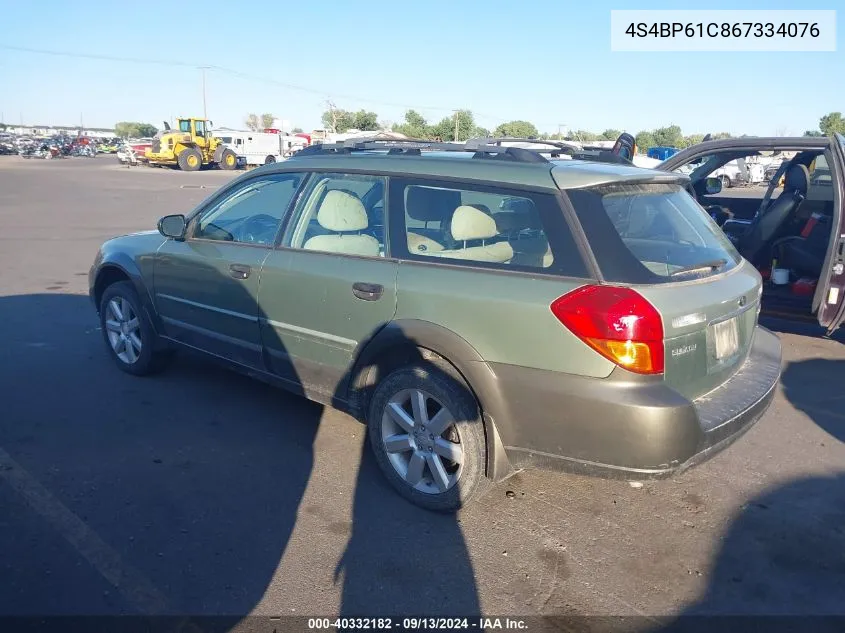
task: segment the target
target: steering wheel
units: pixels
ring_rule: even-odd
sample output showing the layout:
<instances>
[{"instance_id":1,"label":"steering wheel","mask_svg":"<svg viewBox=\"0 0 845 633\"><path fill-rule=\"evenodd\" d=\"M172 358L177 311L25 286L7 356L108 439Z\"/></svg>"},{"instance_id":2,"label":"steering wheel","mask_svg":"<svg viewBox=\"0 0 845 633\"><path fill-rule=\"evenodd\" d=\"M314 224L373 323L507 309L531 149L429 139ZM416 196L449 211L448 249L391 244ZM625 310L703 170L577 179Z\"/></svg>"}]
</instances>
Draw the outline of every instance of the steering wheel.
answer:
<instances>
[{"instance_id":1,"label":"steering wheel","mask_svg":"<svg viewBox=\"0 0 845 633\"><path fill-rule=\"evenodd\" d=\"M247 218L242 224L239 231L239 241L257 244L269 244L274 240L279 222L278 219L267 214L260 214Z\"/></svg>"}]
</instances>

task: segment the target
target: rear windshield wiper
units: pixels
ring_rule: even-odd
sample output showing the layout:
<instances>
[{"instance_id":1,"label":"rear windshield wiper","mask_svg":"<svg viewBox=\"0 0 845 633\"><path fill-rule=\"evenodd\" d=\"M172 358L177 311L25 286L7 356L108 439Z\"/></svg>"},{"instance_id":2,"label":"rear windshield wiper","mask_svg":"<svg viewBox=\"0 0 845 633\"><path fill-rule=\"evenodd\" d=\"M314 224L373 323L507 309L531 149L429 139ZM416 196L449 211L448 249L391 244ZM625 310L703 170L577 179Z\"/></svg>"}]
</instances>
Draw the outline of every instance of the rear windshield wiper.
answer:
<instances>
[{"instance_id":1,"label":"rear windshield wiper","mask_svg":"<svg viewBox=\"0 0 845 633\"><path fill-rule=\"evenodd\" d=\"M684 267L674 271L670 275L672 277L691 272L702 270L709 270L714 271L724 267L727 263L727 259L715 259L717 260L708 261L697 264Z\"/></svg>"}]
</instances>

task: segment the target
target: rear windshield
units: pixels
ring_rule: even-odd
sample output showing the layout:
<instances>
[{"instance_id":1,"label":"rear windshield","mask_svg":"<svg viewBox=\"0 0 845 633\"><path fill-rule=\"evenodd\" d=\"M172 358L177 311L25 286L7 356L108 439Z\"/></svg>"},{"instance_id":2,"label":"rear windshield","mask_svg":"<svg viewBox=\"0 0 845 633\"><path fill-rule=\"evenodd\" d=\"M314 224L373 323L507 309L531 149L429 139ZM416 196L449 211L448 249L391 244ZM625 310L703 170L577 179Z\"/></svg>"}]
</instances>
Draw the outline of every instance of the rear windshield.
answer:
<instances>
[{"instance_id":1,"label":"rear windshield","mask_svg":"<svg viewBox=\"0 0 845 633\"><path fill-rule=\"evenodd\" d=\"M673 282L712 275L734 268L742 258L715 222L680 185L623 183L567 191L592 248L602 274L607 281L630 284L651 284Z\"/></svg>"}]
</instances>

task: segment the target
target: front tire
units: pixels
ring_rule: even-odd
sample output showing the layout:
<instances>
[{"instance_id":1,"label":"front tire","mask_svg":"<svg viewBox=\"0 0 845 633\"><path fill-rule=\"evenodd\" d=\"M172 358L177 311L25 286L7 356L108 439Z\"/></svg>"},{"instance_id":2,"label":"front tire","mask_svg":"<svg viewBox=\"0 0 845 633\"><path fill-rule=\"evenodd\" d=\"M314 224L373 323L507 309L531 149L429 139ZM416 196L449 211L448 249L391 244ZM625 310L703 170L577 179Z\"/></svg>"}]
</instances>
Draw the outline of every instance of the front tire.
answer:
<instances>
[{"instance_id":1,"label":"front tire","mask_svg":"<svg viewBox=\"0 0 845 633\"><path fill-rule=\"evenodd\" d=\"M202 157L200 152L195 148L189 148L180 153L177 160L179 168L184 171L198 171L202 165Z\"/></svg>"},{"instance_id":2,"label":"front tire","mask_svg":"<svg viewBox=\"0 0 845 633\"><path fill-rule=\"evenodd\" d=\"M121 370L133 375L140 376L148 375L161 370L170 358L169 350L156 350L157 338L153 328L142 306L139 298L131 282L123 281L110 285L103 293L100 305L100 322L105 342L111 356Z\"/></svg>"},{"instance_id":3,"label":"front tire","mask_svg":"<svg viewBox=\"0 0 845 633\"><path fill-rule=\"evenodd\" d=\"M223 151L219 164L222 169L227 170L234 170L237 166L237 155L231 150L227 149Z\"/></svg>"},{"instance_id":4,"label":"front tire","mask_svg":"<svg viewBox=\"0 0 845 633\"><path fill-rule=\"evenodd\" d=\"M724 189L731 188L733 184L731 178L726 175L722 175L721 177L723 190Z\"/></svg>"},{"instance_id":5,"label":"front tire","mask_svg":"<svg viewBox=\"0 0 845 633\"><path fill-rule=\"evenodd\" d=\"M470 390L457 374L428 363L419 363L394 371L378 384L371 400L367 422L371 446L381 470L398 493L419 507L440 512L454 512L480 495L488 481L485 476L486 446L484 430L478 405Z\"/></svg>"}]
</instances>

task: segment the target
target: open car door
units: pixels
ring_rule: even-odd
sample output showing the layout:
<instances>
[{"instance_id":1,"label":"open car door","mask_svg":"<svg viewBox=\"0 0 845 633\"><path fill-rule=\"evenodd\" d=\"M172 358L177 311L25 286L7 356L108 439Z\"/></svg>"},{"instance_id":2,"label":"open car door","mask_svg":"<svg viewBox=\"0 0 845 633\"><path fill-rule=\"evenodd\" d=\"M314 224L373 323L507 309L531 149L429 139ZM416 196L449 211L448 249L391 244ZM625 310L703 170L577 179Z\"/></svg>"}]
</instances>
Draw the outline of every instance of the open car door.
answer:
<instances>
[{"instance_id":1,"label":"open car door","mask_svg":"<svg viewBox=\"0 0 845 633\"><path fill-rule=\"evenodd\" d=\"M845 198L845 137L836 133L831 146L831 151L833 162L831 166L831 178L834 191L834 205L833 228L822 273L813 303L813 309L817 311L819 324L826 328L828 336L837 329L845 319L845 210L842 205Z\"/></svg>"}]
</instances>

